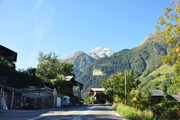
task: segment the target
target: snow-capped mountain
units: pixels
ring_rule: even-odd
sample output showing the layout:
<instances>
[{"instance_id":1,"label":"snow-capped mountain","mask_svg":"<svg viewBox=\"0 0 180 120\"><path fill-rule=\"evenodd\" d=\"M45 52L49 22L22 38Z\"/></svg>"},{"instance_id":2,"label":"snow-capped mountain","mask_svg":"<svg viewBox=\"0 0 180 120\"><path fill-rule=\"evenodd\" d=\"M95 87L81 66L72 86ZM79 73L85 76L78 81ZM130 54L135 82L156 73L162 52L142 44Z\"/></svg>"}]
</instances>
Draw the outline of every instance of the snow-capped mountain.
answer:
<instances>
[{"instance_id":1,"label":"snow-capped mountain","mask_svg":"<svg viewBox=\"0 0 180 120\"><path fill-rule=\"evenodd\" d=\"M98 47L94 49L90 52L90 54L89 55L94 58L97 59L102 58L108 56L108 57L114 54L115 52L107 48L102 47Z\"/></svg>"}]
</instances>

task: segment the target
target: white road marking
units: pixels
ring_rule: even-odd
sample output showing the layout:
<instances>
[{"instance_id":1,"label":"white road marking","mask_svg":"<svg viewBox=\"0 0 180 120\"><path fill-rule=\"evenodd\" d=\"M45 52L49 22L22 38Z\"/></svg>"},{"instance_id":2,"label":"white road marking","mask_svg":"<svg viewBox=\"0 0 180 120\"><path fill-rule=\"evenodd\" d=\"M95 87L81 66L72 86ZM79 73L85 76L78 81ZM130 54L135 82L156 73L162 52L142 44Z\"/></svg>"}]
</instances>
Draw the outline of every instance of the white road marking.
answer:
<instances>
[{"instance_id":1,"label":"white road marking","mask_svg":"<svg viewBox=\"0 0 180 120\"><path fill-rule=\"evenodd\" d=\"M59 111L50 111L48 112L40 115L40 116L28 119L29 120L36 120L50 115L55 114L55 115L59 113Z\"/></svg>"},{"instance_id":2,"label":"white road marking","mask_svg":"<svg viewBox=\"0 0 180 120\"><path fill-rule=\"evenodd\" d=\"M121 116L117 113L114 113L119 117Z\"/></svg>"},{"instance_id":3,"label":"white road marking","mask_svg":"<svg viewBox=\"0 0 180 120\"><path fill-rule=\"evenodd\" d=\"M46 116L39 116L37 117L35 117L27 120L34 120L45 117Z\"/></svg>"},{"instance_id":4,"label":"white road marking","mask_svg":"<svg viewBox=\"0 0 180 120\"><path fill-rule=\"evenodd\" d=\"M89 108L82 113L76 116L73 120L83 120L84 115L85 116L96 107L98 106L96 105L94 106ZM59 113L59 111L52 111L54 112L51 111L47 113L45 113L37 117L35 117L27 120L36 120L41 118L46 117L50 115L52 115L52 113L55 115ZM111 110L115 113L113 114L116 114L119 118L120 116L117 112L112 109L113 108L109 106L110 110ZM125 120L127 119L122 119ZM84 109L84 108L83 107L83 109ZM62 111L61 110L61 112L62 112ZM64 112L64 111L63 110L63 112Z\"/></svg>"},{"instance_id":5,"label":"white road marking","mask_svg":"<svg viewBox=\"0 0 180 120\"><path fill-rule=\"evenodd\" d=\"M94 109L97 105L93 106L93 107L88 109L81 114L77 116L79 117L77 117L72 120L82 120L84 118L82 117L88 114L88 112L89 112Z\"/></svg>"}]
</instances>

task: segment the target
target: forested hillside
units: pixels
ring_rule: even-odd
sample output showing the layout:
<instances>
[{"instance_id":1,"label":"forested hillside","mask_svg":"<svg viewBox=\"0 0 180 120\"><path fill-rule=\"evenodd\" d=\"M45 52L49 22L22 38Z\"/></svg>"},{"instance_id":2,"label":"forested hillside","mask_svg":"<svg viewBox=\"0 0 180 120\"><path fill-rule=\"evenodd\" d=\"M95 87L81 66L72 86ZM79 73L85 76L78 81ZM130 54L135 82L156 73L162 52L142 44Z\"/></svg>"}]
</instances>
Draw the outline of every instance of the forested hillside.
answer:
<instances>
[{"instance_id":1,"label":"forested hillside","mask_svg":"<svg viewBox=\"0 0 180 120\"><path fill-rule=\"evenodd\" d=\"M162 33L157 33L153 35L151 35L138 47L128 50L130 49L125 49L116 53L110 57L106 57L98 60L91 66L85 70L81 76L76 79L84 84L84 91L88 91L90 87L101 87L101 85L102 81L108 78L109 78L109 76L118 72L123 72L126 70L132 70L135 72L135 76L136 78L140 77L142 82L140 86L143 87L147 87L145 83L148 81L148 75L157 69L162 66L162 62L163 56L165 56L170 46L167 45L164 41L165 38L163 37ZM101 71L102 74L94 74L95 69L97 72L97 70ZM154 89L158 86L155 84ZM166 77L168 76L167 74Z\"/></svg>"},{"instance_id":2,"label":"forested hillside","mask_svg":"<svg viewBox=\"0 0 180 120\"><path fill-rule=\"evenodd\" d=\"M84 72L85 68L86 69L90 66L97 60L93 58L85 53L81 51L80 51L78 52L77 52L66 59L65 61L68 62L72 63L74 65L73 69L74 67L74 72L77 78L78 77Z\"/></svg>"}]
</instances>

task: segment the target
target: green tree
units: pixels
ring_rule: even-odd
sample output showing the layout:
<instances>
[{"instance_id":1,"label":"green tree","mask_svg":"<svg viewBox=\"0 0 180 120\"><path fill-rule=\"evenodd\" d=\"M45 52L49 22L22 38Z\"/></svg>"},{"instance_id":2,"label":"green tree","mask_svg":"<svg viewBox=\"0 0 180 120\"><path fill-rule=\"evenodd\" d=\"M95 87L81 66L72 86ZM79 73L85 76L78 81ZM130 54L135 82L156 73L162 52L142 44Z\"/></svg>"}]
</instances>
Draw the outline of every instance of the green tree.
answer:
<instances>
[{"instance_id":1,"label":"green tree","mask_svg":"<svg viewBox=\"0 0 180 120\"><path fill-rule=\"evenodd\" d=\"M109 78L109 79L103 81L102 85L105 89L105 94L109 95L111 97L115 98L115 97L117 94L120 99L124 99L124 86L123 88L124 84L124 77L122 73L118 73L114 75L111 75Z\"/></svg>"},{"instance_id":2,"label":"green tree","mask_svg":"<svg viewBox=\"0 0 180 120\"><path fill-rule=\"evenodd\" d=\"M131 91L131 90L136 88L137 84L139 84L139 82L135 80L134 76L134 72L131 70L127 70L125 73L125 75L121 73L116 73L118 74L112 75L110 76L109 79L103 81L102 84L102 85L105 89L105 94L106 94L112 97L116 100L118 100L122 102L126 101L125 100L125 90L126 92L127 98L128 98Z\"/></svg>"},{"instance_id":3,"label":"green tree","mask_svg":"<svg viewBox=\"0 0 180 120\"><path fill-rule=\"evenodd\" d=\"M61 74L61 69L60 62L55 54L56 53L52 53L52 52L46 55L42 55L44 54L42 53L39 54L39 59L38 57L39 64L38 64L36 72L37 76L43 79L47 82L50 82L50 80L56 78L58 74Z\"/></svg>"},{"instance_id":4,"label":"green tree","mask_svg":"<svg viewBox=\"0 0 180 120\"><path fill-rule=\"evenodd\" d=\"M64 91L67 86L68 83L63 80L65 80L64 76L74 75L73 72L73 64L65 62L60 62L57 55L56 54L51 52L51 53L45 55L42 53L38 54L40 55L38 59L39 63L37 67L36 74L39 77L44 80L44 84L48 85L52 87L54 87L58 90L62 92L66 92Z\"/></svg>"},{"instance_id":5,"label":"green tree","mask_svg":"<svg viewBox=\"0 0 180 120\"><path fill-rule=\"evenodd\" d=\"M3 58L4 57L0 57L0 71L14 71L14 65L8 61Z\"/></svg>"},{"instance_id":6,"label":"green tree","mask_svg":"<svg viewBox=\"0 0 180 120\"><path fill-rule=\"evenodd\" d=\"M6 85L18 88L21 88L29 86L41 86L42 80L40 78L36 77L35 73L36 69L34 68L30 68L26 70L20 70L16 71L15 68L14 64L8 61L1 57L0 58L0 76L1 80L0 83Z\"/></svg>"},{"instance_id":7,"label":"green tree","mask_svg":"<svg viewBox=\"0 0 180 120\"><path fill-rule=\"evenodd\" d=\"M36 76L35 71L37 70L34 68L29 68L26 70L20 70L16 71L10 75L12 75L12 78L9 79L13 79L11 81L14 87L21 88L23 88L29 86L37 86L41 87L43 84L42 79Z\"/></svg>"},{"instance_id":8,"label":"green tree","mask_svg":"<svg viewBox=\"0 0 180 120\"><path fill-rule=\"evenodd\" d=\"M126 82L126 87L127 91L126 89L127 93L130 93L132 89L136 87L136 83L138 85L139 84L137 79L137 82L135 79L133 70L129 70L125 71L126 73L125 72Z\"/></svg>"},{"instance_id":9,"label":"green tree","mask_svg":"<svg viewBox=\"0 0 180 120\"><path fill-rule=\"evenodd\" d=\"M95 99L95 97L93 96L89 97L84 101L84 104L93 104Z\"/></svg>"},{"instance_id":10,"label":"green tree","mask_svg":"<svg viewBox=\"0 0 180 120\"><path fill-rule=\"evenodd\" d=\"M151 102L150 100L150 96L147 94L142 95L144 94L140 94L142 93L138 90L133 90L135 91L131 91L130 94L130 100L131 104L129 104L137 109L145 110L146 109L150 106Z\"/></svg>"},{"instance_id":11,"label":"green tree","mask_svg":"<svg viewBox=\"0 0 180 120\"><path fill-rule=\"evenodd\" d=\"M74 77L73 68L73 64L66 62L62 62L60 66L61 72L61 74L65 75L63 76L73 75Z\"/></svg>"},{"instance_id":12,"label":"green tree","mask_svg":"<svg viewBox=\"0 0 180 120\"><path fill-rule=\"evenodd\" d=\"M179 120L179 116L178 113L180 106L178 103L179 102L171 102L167 101L169 102L160 103L155 105L151 107L151 109L154 114L156 119L161 120Z\"/></svg>"},{"instance_id":13,"label":"green tree","mask_svg":"<svg viewBox=\"0 0 180 120\"><path fill-rule=\"evenodd\" d=\"M162 16L157 20L159 20L158 25L160 26L156 26L156 28L157 30L162 32L166 38L165 42L169 45L170 49L168 52L169 54L165 56L164 57L163 62L166 64L175 64L175 72L177 75L177 77L175 77L174 82L178 82L178 80L180 73L180 40L179 42L180 36L180 1L178 0L174 0L173 4L173 8L166 8L163 16Z\"/></svg>"}]
</instances>

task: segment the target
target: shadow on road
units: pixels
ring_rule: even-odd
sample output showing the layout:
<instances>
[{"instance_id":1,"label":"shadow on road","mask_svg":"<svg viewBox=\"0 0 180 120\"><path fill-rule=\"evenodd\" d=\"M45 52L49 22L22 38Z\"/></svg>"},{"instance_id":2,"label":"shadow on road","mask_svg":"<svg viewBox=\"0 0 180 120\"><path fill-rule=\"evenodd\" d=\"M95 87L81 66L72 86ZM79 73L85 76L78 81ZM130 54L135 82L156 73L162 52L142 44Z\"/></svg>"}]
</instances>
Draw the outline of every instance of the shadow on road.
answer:
<instances>
[{"instance_id":1,"label":"shadow on road","mask_svg":"<svg viewBox=\"0 0 180 120\"><path fill-rule=\"evenodd\" d=\"M123 117L119 116L109 115L108 113L112 112L113 110L109 107L107 107L111 105L102 105L98 104L94 105L89 105L77 106L61 108L50 109L32 110L8 110L5 112L0 114L0 120L28 120L31 118L35 118L34 120L37 118L39 120L77 120L123 120ZM64 114L64 113L68 113L69 114ZM74 112L72 115L72 111ZM88 112L91 111L91 113ZM98 114L99 113L101 114Z\"/></svg>"}]
</instances>

